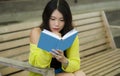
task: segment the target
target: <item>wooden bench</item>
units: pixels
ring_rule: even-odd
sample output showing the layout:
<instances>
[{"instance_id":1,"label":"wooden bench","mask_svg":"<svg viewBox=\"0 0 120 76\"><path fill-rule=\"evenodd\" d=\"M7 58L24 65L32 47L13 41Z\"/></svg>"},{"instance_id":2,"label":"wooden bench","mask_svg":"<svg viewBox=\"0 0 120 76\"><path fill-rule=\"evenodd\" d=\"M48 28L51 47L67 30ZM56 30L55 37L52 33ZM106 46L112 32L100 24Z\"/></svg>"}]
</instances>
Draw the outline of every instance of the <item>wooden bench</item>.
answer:
<instances>
[{"instance_id":1,"label":"wooden bench","mask_svg":"<svg viewBox=\"0 0 120 76\"><path fill-rule=\"evenodd\" d=\"M34 71L40 73L41 73L47 76L46 70L47 71L48 71L48 76L50 72L51 74L53 70L52 68L50 71L49 71L46 69L42 70L35 68L32 67L27 63L29 54L29 37L31 28L38 26L41 22L39 21L35 22L32 20L34 22L28 21L27 21L19 23L14 23L7 25L1 25L0 28L0 55L1 59L0 57L0 63L3 65L0 65L0 73L4 76L8 75L9 76L17 76L15 75L20 76L18 75L23 76L28 76L28 75L27 71L23 71L23 69L29 70L30 71ZM17 68L12 68L15 67ZM4 65L6 66L3 66ZM12 67L9 67L10 66Z\"/></svg>"},{"instance_id":2,"label":"wooden bench","mask_svg":"<svg viewBox=\"0 0 120 76\"><path fill-rule=\"evenodd\" d=\"M104 11L98 11L96 12L92 12L84 13L80 14L80 13L73 14L73 20L76 25L75 28L79 31L80 47L81 64L81 68L87 75L88 76L113 76L119 73L120 73L120 50L116 48L112 35L109 28L109 25L106 18ZM20 76L27 76L27 71L22 71L25 70L32 71L41 73L45 76L54 76L52 67L51 70L47 69L41 69L35 68L31 66L27 63L29 54L29 35L31 28L38 26L41 22L41 20L34 20L36 21L31 20L31 21L14 24L4 26L0 26L0 57L1 55L0 62L0 71L3 74L1 75ZM14 66L12 67L6 67L8 66Z\"/></svg>"},{"instance_id":3,"label":"wooden bench","mask_svg":"<svg viewBox=\"0 0 120 76\"><path fill-rule=\"evenodd\" d=\"M106 18L105 14L102 10L101 12L94 12L88 13L77 15L74 16L75 22L77 24L76 29L78 29L79 33L80 43L80 48L81 64L81 68L87 75L88 76L113 76L120 72L120 49L117 49L113 39L112 35L110 31L109 25Z\"/></svg>"}]
</instances>

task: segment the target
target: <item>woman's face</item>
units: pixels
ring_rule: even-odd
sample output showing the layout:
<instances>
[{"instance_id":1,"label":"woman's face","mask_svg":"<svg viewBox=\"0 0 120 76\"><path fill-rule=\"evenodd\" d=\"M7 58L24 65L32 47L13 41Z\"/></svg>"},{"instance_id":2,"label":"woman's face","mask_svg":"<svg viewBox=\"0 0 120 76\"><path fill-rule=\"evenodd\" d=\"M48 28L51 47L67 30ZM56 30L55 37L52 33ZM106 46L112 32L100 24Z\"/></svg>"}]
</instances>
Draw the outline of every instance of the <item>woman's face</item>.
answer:
<instances>
[{"instance_id":1,"label":"woman's face","mask_svg":"<svg viewBox=\"0 0 120 76\"><path fill-rule=\"evenodd\" d=\"M63 28L65 23L64 20L63 16L56 8L55 12L54 10L50 17L49 22L50 30L53 32L60 32Z\"/></svg>"}]
</instances>

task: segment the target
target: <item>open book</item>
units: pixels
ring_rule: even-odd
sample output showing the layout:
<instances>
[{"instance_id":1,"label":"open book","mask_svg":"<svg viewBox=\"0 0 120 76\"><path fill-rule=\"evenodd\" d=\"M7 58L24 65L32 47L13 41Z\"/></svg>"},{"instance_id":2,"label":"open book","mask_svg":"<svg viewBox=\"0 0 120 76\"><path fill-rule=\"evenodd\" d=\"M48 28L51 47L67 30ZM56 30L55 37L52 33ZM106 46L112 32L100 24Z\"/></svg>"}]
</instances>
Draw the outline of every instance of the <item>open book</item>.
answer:
<instances>
[{"instance_id":1,"label":"open book","mask_svg":"<svg viewBox=\"0 0 120 76\"><path fill-rule=\"evenodd\" d=\"M78 32L74 29L65 34L62 38L55 34L45 29L41 32L41 33L38 44L38 47L49 52L53 50L52 49L58 50L56 49L62 50L63 50L63 51L67 49L72 45L75 38L76 38L77 33Z\"/></svg>"}]
</instances>

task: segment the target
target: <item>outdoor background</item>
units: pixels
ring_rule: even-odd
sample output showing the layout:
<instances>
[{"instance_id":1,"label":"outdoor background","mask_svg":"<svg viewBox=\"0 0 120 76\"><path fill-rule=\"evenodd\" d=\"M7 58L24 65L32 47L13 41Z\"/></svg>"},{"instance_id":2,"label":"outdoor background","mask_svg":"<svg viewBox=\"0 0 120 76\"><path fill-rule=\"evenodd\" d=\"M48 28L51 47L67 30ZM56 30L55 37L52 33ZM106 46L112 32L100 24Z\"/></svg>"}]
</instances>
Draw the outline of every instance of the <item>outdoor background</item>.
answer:
<instances>
[{"instance_id":1,"label":"outdoor background","mask_svg":"<svg viewBox=\"0 0 120 76\"><path fill-rule=\"evenodd\" d=\"M7 26L12 26L12 24L16 24L23 23L24 26L24 22L28 22L29 24L32 23L34 24L35 21L41 20L41 16L44 8L47 3L50 0L0 0L0 26L1 30L0 31L4 31L9 30L9 28L5 29L2 27ZM110 28L112 32L112 34L114 38L114 40L118 48L120 48L120 32L119 34L120 30L120 0L65 0L69 3L72 13L72 14L81 13L92 11L104 10L107 17L108 23L109 21ZM26 50L24 53L24 49L22 53L21 52L21 51L17 53L21 53L18 55L19 54L12 55L13 51L11 54L10 52L10 55L11 56L7 56L5 57L17 58L21 57L21 59L26 60L24 56L28 55L29 54L25 54L29 52L29 50ZM0 33L0 35L1 41L2 41L2 37L4 33ZM4 54L9 53L8 51L4 51L7 53L1 52L1 55ZM0 68L1 67L6 69L7 67L2 67L0 64ZM119 74L115 76L120 76ZM23 54L23 57L20 56ZM7 41L9 42L11 41L9 40ZM5 69L5 71L3 70L5 73L6 71ZM3 41L3 42L7 42L5 41ZM13 47L16 48L18 47ZM7 48L10 49L12 48ZM27 39L26 37L25 39ZM22 47L21 45L20 47ZM16 33L16 30L15 31ZM11 31L10 32L11 34ZM23 34L23 31L22 32ZM6 35L6 32L5 33ZM9 55L9 54L7 54L8 55Z\"/></svg>"},{"instance_id":2,"label":"outdoor background","mask_svg":"<svg viewBox=\"0 0 120 76\"><path fill-rule=\"evenodd\" d=\"M46 4L49 0L0 0L0 27L3 26L9 25L9 24L22 22L28 20L35 19L33 20L37 19L40 19L41 17L41 15ZM72 13L73 14L79 12L83 13L84 12L100 10L104 10L107 16L107 18L109 22L110 26L120 26L120 0L65 0L69 3ZM117 47L120 47L120 34L117 32L119 32L118 28L117 30L115 29L111 29L114 33L114 39L116 43Z\"/></svg>"}]
</instances>

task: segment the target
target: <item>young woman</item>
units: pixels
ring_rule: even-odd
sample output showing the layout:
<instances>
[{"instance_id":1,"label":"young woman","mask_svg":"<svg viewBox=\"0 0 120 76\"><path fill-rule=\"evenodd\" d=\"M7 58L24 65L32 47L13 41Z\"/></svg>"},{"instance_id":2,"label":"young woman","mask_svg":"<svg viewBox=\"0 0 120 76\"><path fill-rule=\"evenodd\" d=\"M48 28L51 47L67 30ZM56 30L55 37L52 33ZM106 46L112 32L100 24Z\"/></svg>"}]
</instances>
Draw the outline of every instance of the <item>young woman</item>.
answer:
<instances>
[{"instance_id":1,"label":"young woman","mask_svg":"<svg viewBox=\"0 0 120 76\"><path fill-rule=\"evenodd\" d=\"M56 69L55 70L56 76L85 76L84 72L80 71L80 64L79 47L79 42L78 37L77 35L73 42L73 43L70 48L64 51L58 50L53 49L53 52L48 52L44 50L37 47L41 32L44 29L46 29L52 32L61 37L74 28L72 22L72 17L71 12L69 6L65 0L50 0L46 6L43 13L42 18L43 21L40 27L33 28L30 35L30 50L29 63L34 66L40 68L47 68L51 67ZM30 76L43 76L41 75L36 73L30 72ZM46 42L46 45L50 45L50 44Z\"/></svg>"}]
</instances>

